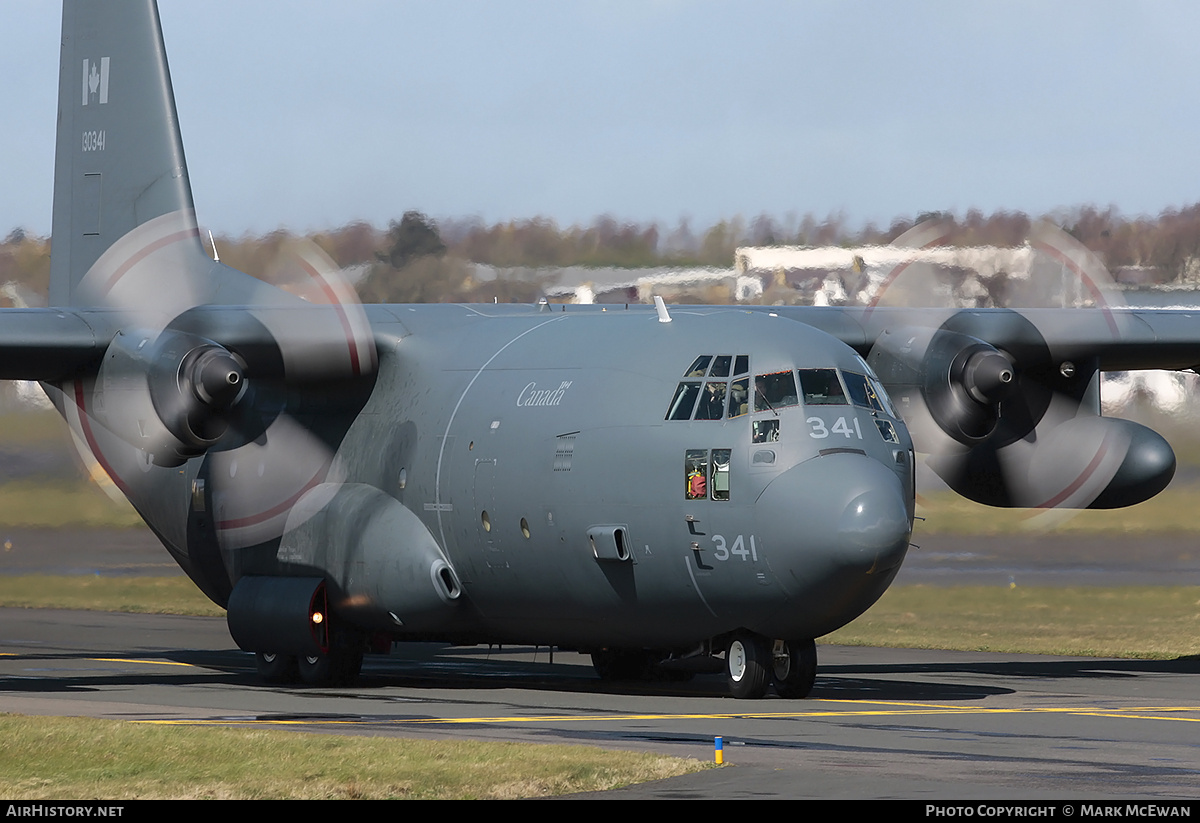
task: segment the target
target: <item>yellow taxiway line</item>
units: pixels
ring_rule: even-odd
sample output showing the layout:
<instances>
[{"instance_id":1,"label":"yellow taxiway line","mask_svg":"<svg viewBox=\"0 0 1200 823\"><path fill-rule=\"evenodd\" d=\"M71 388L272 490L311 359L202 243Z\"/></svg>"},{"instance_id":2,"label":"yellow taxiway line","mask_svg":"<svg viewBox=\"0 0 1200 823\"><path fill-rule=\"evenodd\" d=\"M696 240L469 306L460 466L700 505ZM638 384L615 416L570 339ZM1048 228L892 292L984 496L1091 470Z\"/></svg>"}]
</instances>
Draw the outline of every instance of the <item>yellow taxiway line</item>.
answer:
<instances>
[{"instance_id":1,"label":"yellow taxiway line","mask_svg":"<svg viewBox=\"0 0 1200 823\"><path fill-rule=\"evenodd\" d=\"M907 717L953 715L1052 714L1146 720L1165 720L1181 722L1200 722L1200 706L1141 706L1121 708L1107 707L997 707L852 699L819 699L810 704L844 706L848 708L815 709L804 711L764 712L627 714L623 713L471 717L462 718L350 719L270 719L240 720L229 718L218 720L188 719L135 721L139 722L170 725L358 725L364 724L405 726L432 725L502 724L676 720L803 719L855 717ZM190 667L194 664L164 660L125 658L88 658L96 662L132 663ZM869 705L882 708L849 708Z\"/></svg>"},{"instance_id":2,"label":"yellow taxiway line","mask_svg":"<svg viewBox=\"0 0 1200 823\"><path fill-rule=\"evenodd\" d=\"M897 708L850 710L821 709L783 712L678 713L632 714L625 713L485 716L459 718L351 719L272 719L238 720L229 718L218 720L154 720L145 722L177 725L181 724L324 725L382 725L405 726L482 724L517 724L673 720L804 719L855 717L905 717L950 715L1048 714L1103 717L1118 719L1169 720L1200 723L1200 706L1133 707L1129 708L1070 707L1008 708L945 706L933 704L905 704L885 703L873 705L893 705ZM851 703L862 705L866 701L822 700L816 703ZM1179 716L1183 712L1194 716Z\"/></svg>"}]
</instances>

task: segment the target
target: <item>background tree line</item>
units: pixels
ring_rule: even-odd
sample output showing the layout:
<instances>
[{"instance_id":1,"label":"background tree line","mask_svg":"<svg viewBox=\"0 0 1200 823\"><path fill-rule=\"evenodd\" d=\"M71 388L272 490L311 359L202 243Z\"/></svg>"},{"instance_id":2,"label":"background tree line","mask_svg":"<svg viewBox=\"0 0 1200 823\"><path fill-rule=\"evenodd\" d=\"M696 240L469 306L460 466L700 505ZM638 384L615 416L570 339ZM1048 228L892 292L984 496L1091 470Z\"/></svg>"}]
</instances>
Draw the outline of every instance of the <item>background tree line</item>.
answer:
<instances>
[{"instance_id":1,"label":"background tree line","mask_svg":"<svg viewBox=\"0 0 1200 823\"><path fill-rule=\"evenodd\" d=\"M1023 243L1035 218L1020 213L999 211L988 215L973 209L962 215L936 212L895 219L886 228L873 224L854 226L844 215L732 218L700 229L684 218L674 224L625 222L605 214L588 225L562 226L544 217L487 224L477 218L432 219L412 210L383 230L362 222L308 235L341 267L354 267L362 275L357 287L366 302L533 301L540 287L528 270L577 266L634 268L668 266L731 267L736 247L749 245L850 246L884 244L928 217L941 217L953 226L948 242L958 245L1014 246ZM1152 270L1152 280L1168 283L1200 279L1200 207L1199 203L1152 216L1126 217L1114 207L1081 206L1045 216L1100 256L1110 270L1134 266ZM45 299L49 275L50 241L17 228L0 243L0 284L14 283ZM270 280L286 245L296 237L281 229L261 236L217 237L221 260L236 268ZM479 279L477 264L500 271L495 279ZM506 270L523 276L504 277Z\"/></svg>"}]
</instances>

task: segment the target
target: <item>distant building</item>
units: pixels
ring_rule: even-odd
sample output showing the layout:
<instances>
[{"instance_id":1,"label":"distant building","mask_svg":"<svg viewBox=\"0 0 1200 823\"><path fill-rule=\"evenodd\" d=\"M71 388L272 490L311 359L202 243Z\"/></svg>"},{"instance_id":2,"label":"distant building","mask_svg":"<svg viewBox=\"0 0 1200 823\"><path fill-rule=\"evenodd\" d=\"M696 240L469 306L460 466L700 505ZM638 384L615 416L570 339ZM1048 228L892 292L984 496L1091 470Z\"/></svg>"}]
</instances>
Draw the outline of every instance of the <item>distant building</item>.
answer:
<instances>
[{"instance_id":1,"label":"distant building","mask_svg":"<svg viewBox=\"0 0 1200 823\"><path fill-rule=\"evenodd\" d=\"M497 268L476 263L473 276L478 283L498 279L513 279L539 283L543 294L552 303L651 303L655 295L675 303L727 303L754 300L761 292L761 281L756 278L739 276L733 269L661 267L645 268L586 267L582 266L531 268Z\"/></svg>"},{"instance_id":2,"label":"distant building","mask_svg":"<svg viewBox=\"0 0 1200 823\"><path fill-rule=\"evenodd\" d=\"M913 306L915 298L928 304L973 307L1000 305L1006 302L1013 287L1031 281L1038 257L1031 247L944 247L913 249L893 246L825 247L770 246L737 248L734 268L739 275L759 279L764 289L764 302L809 305L867 305L883 301Z\"/></svg>"}]
</instances>

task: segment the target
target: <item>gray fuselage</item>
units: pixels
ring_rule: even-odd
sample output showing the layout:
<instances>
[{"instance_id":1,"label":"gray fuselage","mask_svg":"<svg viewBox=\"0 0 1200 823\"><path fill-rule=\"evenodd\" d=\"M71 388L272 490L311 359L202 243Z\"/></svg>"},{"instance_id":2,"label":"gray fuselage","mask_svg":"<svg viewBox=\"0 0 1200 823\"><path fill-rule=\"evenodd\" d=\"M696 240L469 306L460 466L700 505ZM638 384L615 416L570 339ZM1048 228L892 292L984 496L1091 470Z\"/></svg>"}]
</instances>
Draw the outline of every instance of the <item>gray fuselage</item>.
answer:
<instances>
[{"instance_id":1,"label":"gray fuselage","mask_svg":"<svg viewBox=\"0 0 1200 823\"><path fill-rule=\"evenodd\" d=\"M797 396L733 405L740 361L742 389L764 376L815 368L862 375L869 370L850 348L823 333L786 319L734 310L676 314L669 324L644 311L549 311L487 316L466 307L371 307L381 364L373 394L341 445L348 481L384 491L420 519L456 572L469 605L446 619L459 632L485 639L576 645L677 646L744 627L771 637L815 637L847 623L874 602L894 577L907 548L913 514L912 446L903 424L891 413L844 401L812 406ZM721 407L703 413L706 396L668 420L679 385L711 383L725 392ZM406 593L398 585L392 601L373 605L403 619ZM704 356L732 361L723 369L707 364L689 381L684 371ZM326 568L349 601L361 603L357 585Z\"/></svg>"}]
</instances>

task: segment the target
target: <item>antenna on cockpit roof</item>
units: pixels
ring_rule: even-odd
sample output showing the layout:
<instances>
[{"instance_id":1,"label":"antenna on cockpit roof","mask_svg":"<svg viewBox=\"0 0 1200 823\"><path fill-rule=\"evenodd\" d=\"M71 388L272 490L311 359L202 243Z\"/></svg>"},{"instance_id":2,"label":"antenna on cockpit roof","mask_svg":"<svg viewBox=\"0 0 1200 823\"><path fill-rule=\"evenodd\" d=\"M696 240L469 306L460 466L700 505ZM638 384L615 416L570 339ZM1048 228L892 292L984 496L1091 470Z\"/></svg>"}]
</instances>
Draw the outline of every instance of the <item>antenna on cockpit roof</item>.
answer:
<instances>
[{"instance_id":1,"label":"antenna on cockpit roof","mask_svg":"<svg viewBox=\"0 0 1200 823\"><path fill-rule=\"evenodd\" d=\"M655 295L654 300L659 322L664 323L668 323L672 321L662 297Z\"/></svg>"}]
</instances>

